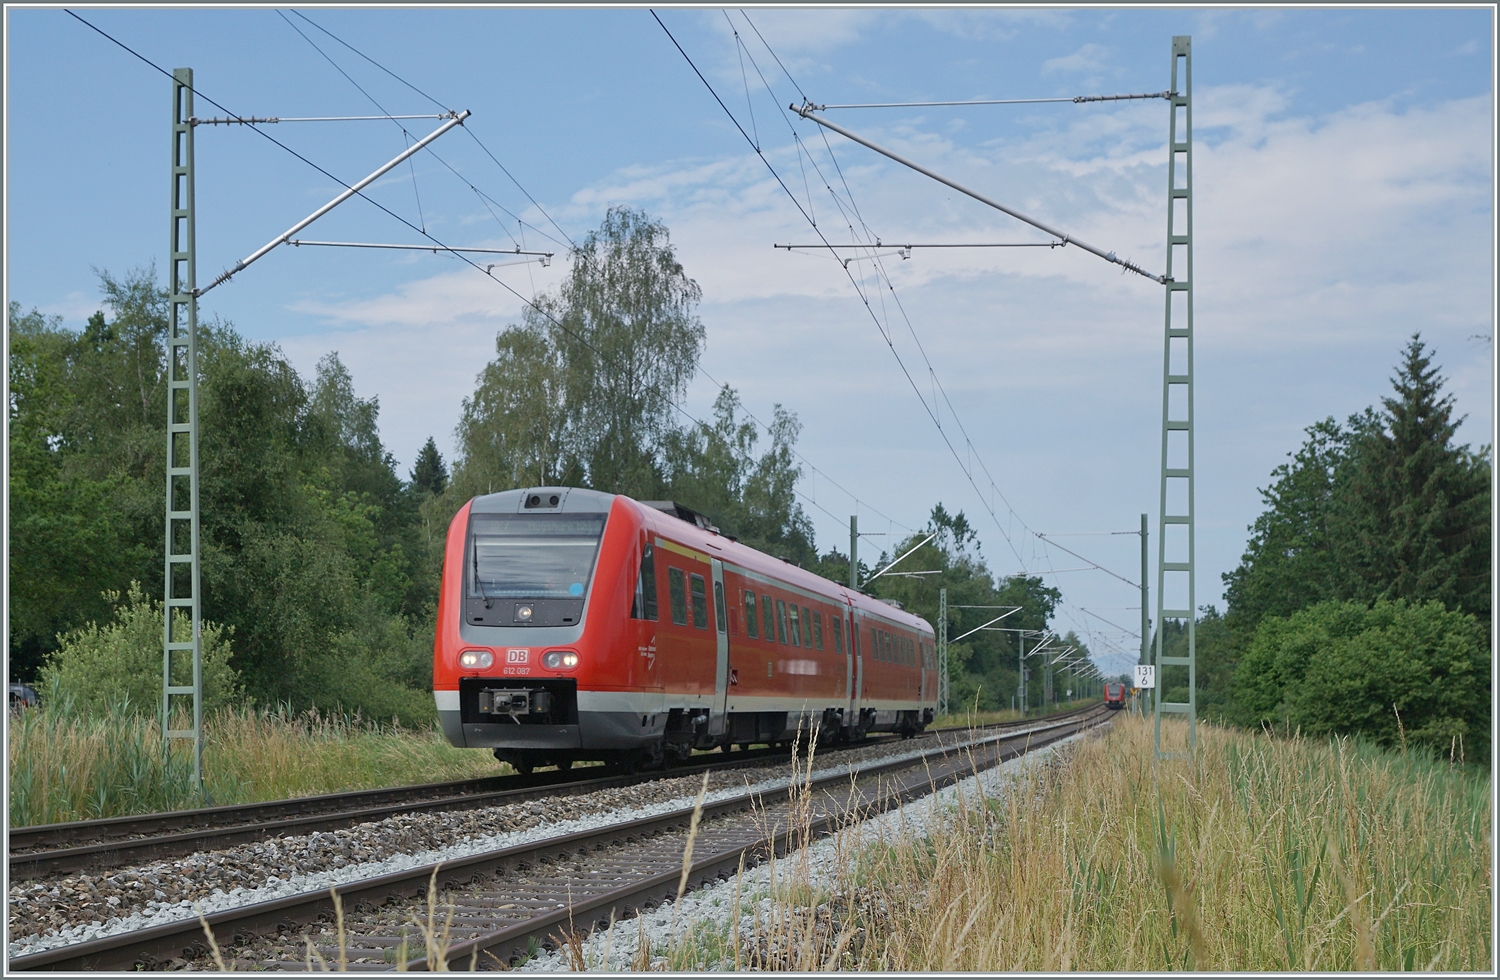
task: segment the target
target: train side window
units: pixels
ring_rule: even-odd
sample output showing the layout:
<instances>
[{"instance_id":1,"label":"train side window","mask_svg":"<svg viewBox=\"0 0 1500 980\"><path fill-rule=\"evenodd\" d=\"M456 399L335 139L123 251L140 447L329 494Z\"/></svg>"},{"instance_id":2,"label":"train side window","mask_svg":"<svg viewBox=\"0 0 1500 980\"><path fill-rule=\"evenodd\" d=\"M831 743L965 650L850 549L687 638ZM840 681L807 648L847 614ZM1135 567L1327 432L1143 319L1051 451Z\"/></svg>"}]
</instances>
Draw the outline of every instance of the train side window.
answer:
<instances>
[{"instance_id":1,"label":"train side window","mask_svg":"<svg viewBox=\"0 0 1500 980\"><path fill-rule=\"evenodd\" d=\"M744 594L744 602L747 633L750 638L759 638L756 597L753 591L746 590Z\"/></svg>"},{"instance_id":2,"label":"train side window","mask_svg":"<svg viewBox=\"0 0 1500 980\"><path fill-rule=\"evenodd\" d=\"M798 607L795 603L790 606L789 615L790 615L789 624L789 634L792 646L797 647L802 646Z\"/></svg>"},{"instance_id":3,"label":"train side window","mask_svg":"<svg viewBox=\"0 0 1500 980\"><path fill-rule=\"evenodd\" d=\"M769 642L774 640L775 632L774 603L771 596L762 594L763 636Z\"/></svg>"},{"instance_id":4,"label":"train side window","mask_svg":"<svg viewBox=\"0 0 1500 980\"><path fill-rule=\"evenodd\" d=\"M707 629L708 623L706 589L706 581L703 576L695 573L690 575L691 592L694 626L699 629Z\"/></svg>"},{"instance_id":5,"label":"train side window","mask_svg":"<svg viewBox=\"0 0 1500 980\"><path fill-rule=\"evenodd\" d=\"M727 612L723 586L721 582L715 581L714 587L716 618L716 628L718 633L725 633L727 629Z\"/></svg>"},{"instance_id":6,"label":"train side window","mask_svg":"<svg viewBox=\"0 0 1500 980\"><path fill-rule=\"evenodd\" d=\"M784 644L787 643L787 614L785 602L778 599L775 604L776 608L776 629L777 641Z\"/></svg>"},{"instance_id":7,"label":"train side window","mask_svg":"<svg viewBox=\"0 0 1500 980\"><path fill-rule=\"evenodd\" d=\"M818 650L822 650L824 646L823 639L822 620L821 611L815 610L812 614L812 624L814 647Z\"/></svg>"},{"instance_id":8,"label":"train side window","mask_svg":"<svg viewBox=\"0 0 1500 980\"><path fill-rule=\"evenodd\" d=\"M809 607L804 606L802 609L802 631L803 645L808 648L813 648L813 638L812 615L811 611Z\"/></svg>"},{"instance_id":9,"label":"train side window","mask_svg":"<svg viewBox=\"0 0 1500 980\"><path fill-rule=\"evenodd\" d=\"M842 617L837 615L830 618L830 622L833 634L835 649L838 654L843 655L844 651L842 631Z\"/></svg>"},{"instance_id":10,"label":"train side window","mask_svg":"<svg viewBox=\"0 0 1500 980\"><path fill-rule=\"evenodd\" d=\"M657 596L657 587L654 569L654 550L649 542L643 548L635 594L630 618L654 621L658 619Z\"/></svg>"},{"instance_id":11,"label":"train side window","mask_svg":"<svg viewBox=\"0 0 1500 980\"><path fill-rule=\"evenodd\" d=\"M669 587L669 599L671 619L674 624L686 625L688 621L687 616L686 593L684 579L684 573L676 567L669 567L668 571Z\"/></svg>"},{"instance_id":12,"label":"train side window","mask_svg":"<svg viewBox=\"0 0 1500 980\"><path fill-rule=\"evenodd\" d=\"M883 649L880 640L880 631L872 626L870 634L871 640L870 646L872 659L879 661L883 660Z\"/></svg>"}]
</instances>

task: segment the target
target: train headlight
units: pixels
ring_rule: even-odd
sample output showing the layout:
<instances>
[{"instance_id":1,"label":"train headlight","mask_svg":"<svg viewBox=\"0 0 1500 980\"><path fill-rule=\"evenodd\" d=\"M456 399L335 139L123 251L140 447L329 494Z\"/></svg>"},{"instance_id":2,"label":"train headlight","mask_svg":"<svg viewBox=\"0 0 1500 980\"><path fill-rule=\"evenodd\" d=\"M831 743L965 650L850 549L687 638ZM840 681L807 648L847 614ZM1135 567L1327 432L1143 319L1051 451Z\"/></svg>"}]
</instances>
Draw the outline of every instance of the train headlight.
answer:
<instances>
[{"instance_id":1,"label":"train headlight","mask_svg":"<svg viewBox=\"0 0 1500 980\"><path fill-rule=\"evenodd\" d=\"M493 653L483 650L465 650L460 654L459 661L460 665L465 668L478 669L489 668L494 663Z\"/></svg>"},{"instance_id":2,"label":"train headlight","mask_svg":"<svg viewBox=\"0 0 1500 980\"><path fill-rule=\"evenodd\" d=\"M546 653L543 658L543 664L546 668L555 670L562 669L570 669L577 666L579 659L577 652L569 651L554 650Z\"/></svg>"},{"instance_id":3,"label":"train headlight","mask_svg":"<svg viewBox=\"0 0 1500 980\"><path fill-rule=\"evenodd\" d=\"M517 606L515 610L515 621L524 623L529 622L533 619L533 606L529 604L523 604Z\"/></svg>"}]
</instances>

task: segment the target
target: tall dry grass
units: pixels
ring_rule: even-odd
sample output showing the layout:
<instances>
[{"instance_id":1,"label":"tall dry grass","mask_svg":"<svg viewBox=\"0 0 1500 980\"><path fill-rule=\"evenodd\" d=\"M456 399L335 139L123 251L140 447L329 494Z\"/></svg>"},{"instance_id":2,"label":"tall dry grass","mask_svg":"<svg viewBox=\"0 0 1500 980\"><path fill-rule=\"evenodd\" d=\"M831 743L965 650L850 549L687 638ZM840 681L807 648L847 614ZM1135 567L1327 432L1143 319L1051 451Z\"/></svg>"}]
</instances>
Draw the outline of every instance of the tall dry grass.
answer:
<instances>
[{"instance_id":1,"label":"tall dry grass","mask_svg":"<svg viewBox=\"0 0 1500 980\"><path fill-rule=\"evenodd\" d=\"M1078 743L1062 762L1031 770L995 799L970 792L950 816L927 827L927 834L864 849L845 922L858 925L860 944L850 964L863 969L972 971L1069 970L1492 970L1490 775L1424 755L1387 752L1353 741L1275 737L1199 725L1197 762L1171 758L1154 767L1151 720L1119 716L1107 736ZM1185 725L1163 723L1164 738L1182 751Z\"/></svg>"},{"instance_id":2,"label":"tall dry grass","mask_svg":"<svg viewBox=\"0 0 1500 980\"><path fill-rule=\"evenodd\" d=\"M144 813L217 804L245 803L352 790L500 774L504 770L488 752L452 748L436 729L375 725L351 718L244 707L219 711L205 720L204 793L200 793L192 778L187 742L176 743L170 756L164 755L158 720L116 703L103 713L77 710L63 698L20 711L9 718L10 824L16 826Z\"/></svg>"}]
</instances>

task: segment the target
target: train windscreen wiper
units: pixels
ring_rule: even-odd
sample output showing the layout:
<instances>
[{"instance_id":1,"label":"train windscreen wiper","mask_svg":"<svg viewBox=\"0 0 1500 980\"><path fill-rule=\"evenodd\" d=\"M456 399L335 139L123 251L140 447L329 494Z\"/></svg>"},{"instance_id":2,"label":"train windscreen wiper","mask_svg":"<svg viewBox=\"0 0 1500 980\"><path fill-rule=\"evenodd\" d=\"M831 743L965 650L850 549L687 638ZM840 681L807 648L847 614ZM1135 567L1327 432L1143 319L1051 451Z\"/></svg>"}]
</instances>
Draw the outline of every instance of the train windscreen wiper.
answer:
<instances>
[{"instance_id":1,"label":"train windscreen wiper","mask_svg":"<svg viewBox=\"0 0 1500 980\"><path fill-rule=\"evenodd\" d=\"M475 580L475 584L483 600L486 609L492 608L492 599L486 595L480 574L478 555L478 550L477 545L473 548L473 564Z\"/></svg>"}]
</instances>

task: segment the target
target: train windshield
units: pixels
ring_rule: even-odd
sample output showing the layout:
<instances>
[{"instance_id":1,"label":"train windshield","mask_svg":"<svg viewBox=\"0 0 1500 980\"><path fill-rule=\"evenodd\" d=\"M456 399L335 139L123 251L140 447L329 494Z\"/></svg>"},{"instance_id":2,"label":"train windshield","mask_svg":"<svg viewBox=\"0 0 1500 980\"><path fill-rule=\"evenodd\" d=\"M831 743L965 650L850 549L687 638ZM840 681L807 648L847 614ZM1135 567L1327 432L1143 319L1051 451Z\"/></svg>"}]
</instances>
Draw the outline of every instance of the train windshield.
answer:
<instances>
[{"instance_id":1,"label":"train windshield","mask_svg":"<svg viewBox=\"0 0 1500 980\"><path fill-rule=\"evenodd\" d=\"M466 576L470 598L582 599L587 592L605 522L605 515L512 515L476 514L470 520L471 549Z\"/></svg>"}]
</instances>

